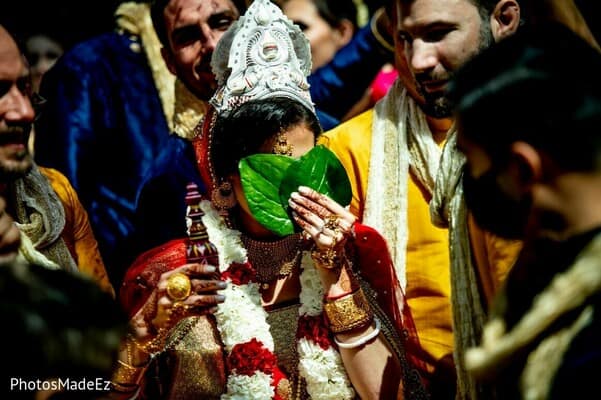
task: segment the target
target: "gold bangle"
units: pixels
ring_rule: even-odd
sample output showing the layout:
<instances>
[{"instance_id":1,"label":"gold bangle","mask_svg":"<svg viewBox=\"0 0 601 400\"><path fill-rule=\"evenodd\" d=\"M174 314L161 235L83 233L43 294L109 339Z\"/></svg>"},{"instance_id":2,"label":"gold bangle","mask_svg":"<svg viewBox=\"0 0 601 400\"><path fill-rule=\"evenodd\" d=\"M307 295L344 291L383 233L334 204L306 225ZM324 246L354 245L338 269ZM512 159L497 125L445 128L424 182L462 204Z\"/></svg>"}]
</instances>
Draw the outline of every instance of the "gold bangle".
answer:
<instances>
[{"instance_id":1,"label":"gold bangle","mask_svg":"<svg viewBox=\"0 0 601 400\"><path fill-rule=\"evenodd\" d=\"M118 365L112 376L111 381L114 383L127 386L132 385L137 385L141 379L143 374L145 370L145 366L139 367L135 367L128 364L118 359Z\"/></svg>"},{"instance_id":2,"label":"gold bangle","mask_svg":"<svg viewBox=\"0 0 601 400\"><path fill-rule=\"evenodd\" d=\"M394 53L395 51L394 45L387 41L378 30L377 25L377 20L381 14L385 12L384 8L379 8L372 17L370 21L370 28L377 42L384 48Z\"/></svg>"},{"instance_id":3,"label":"gold bangle","mask_svg":"<svg viewBox=\"0 0 601 400\"><path fill-rule=\"evenodd\" d=\"M363 327L372 322L373 318L373 313L369 304L362 290L363 289L359 289L353 293L342 297L333 301L324 303L324 310L330 324L330 330L334 333L339 333L349 331L361 327Z\"/></svg>"},{"instance_id":4,"label":"gold bangle","mask_svg":"<svg viewBox=\"0 0 601 400\"><path fill-rule=\"evenodd\" d=\"M115 392L117 392L121 394L129 394L133 393L137 391L139 387L139 385L135 384L122 384L115 382L111 381L111 390Z\"/></svg>"}]
</instances>

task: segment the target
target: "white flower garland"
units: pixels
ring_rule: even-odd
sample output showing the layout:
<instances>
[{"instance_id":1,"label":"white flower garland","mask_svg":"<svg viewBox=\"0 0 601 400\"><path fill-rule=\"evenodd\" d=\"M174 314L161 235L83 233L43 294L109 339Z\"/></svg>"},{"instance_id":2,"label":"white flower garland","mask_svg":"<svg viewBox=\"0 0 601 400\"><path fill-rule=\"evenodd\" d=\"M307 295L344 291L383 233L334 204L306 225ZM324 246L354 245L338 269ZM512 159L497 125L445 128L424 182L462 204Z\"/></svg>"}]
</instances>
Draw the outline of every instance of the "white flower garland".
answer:
<instances>
[{"instance_id":1,"label":"white flower garland","mask_svg":"<svg viewBox=\"0 0 601 400\"><path fill-rule=\"evenodd\" d=\"M274 352L273 340L267 321L267 314L261 304L261 299L258 283L252 283L237 285L229 281L228 288L223 291L225 302L219 305L215 314L217 326L228 354L236 344L246 343L253 339L259 340L268 351ZM332 347L324 350L312 340L303 337L296 343L299 357L299 373L306 380L308 394L314 400L349 400L355 398L355 393L348 378L338 351ZM220 267L221 272L226 271L232 263L247 263L247 254L240 238L240 232L228 228L210 202L205 200L200 205L205 214L203 220L210 238L219 251ZM271 385L272 377L258 370L254 375L249 376L232 373L228 376L227 393L220 396L224 400L262 400L273 399L274 389ZM323 289L318 273L308 252L304 252L301 263L302 270L300 278L301 286L299 315L312 317L319 316L322 312Z\"/></svg>"}]
</instances>

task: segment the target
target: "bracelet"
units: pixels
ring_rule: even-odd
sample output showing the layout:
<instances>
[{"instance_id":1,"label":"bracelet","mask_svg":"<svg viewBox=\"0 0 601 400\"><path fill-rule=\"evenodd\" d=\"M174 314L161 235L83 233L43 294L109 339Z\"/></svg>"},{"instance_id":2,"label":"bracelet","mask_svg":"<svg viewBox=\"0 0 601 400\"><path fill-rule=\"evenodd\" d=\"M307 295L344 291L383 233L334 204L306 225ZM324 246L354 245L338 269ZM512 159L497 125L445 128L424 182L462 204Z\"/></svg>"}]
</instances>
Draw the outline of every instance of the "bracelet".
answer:
<instances>
[{"instance_id":1,"label":"bracelet","mask_svg":"<svg viewBox=\"0 0 601 400\"><path fill-rule=\"evenodd\" d=\"M325 268L329 269L333 269L341 267L343 259L337 251L332 248L328 248L324 250L314 250L311 252L311 256L314 262L320 265Z\"/></svg>"},{"instance_id":2,"label":"bracelet","mask_svg":"<svg viewBox=\"0 0 601 400\"><path fill-rule=\"evenodd\" d=\"M330 330L334 333L339 333L348 331L365 326L371 322L373 318L373 313L369 304L362 290L358 289L353 293L342 297L338 299L324 304L324 310L330 325Z\"/></svg>"},{"instance_id":3,"label":"bracelet","mask_svg":"<svg viewBox=\"0 0 601 400\"><path fill-rule=\"evenodd\" d=\"M382 8L378 8L372 17L370 21L370 29L374 36L377 42L384 48L392 52L396 52L394 46L389 41L384 38L377 28L377 20L380 15L386 11Z\"/></svg>"},{"instance_id":4,"label":"bracelet","mask_svg":"<svg viewBox=\"0 0 601 400\"><path fill-rule=\"evenodd\" d=\"M111 382L111 390L115 392L117 392L124 395L131 395L136 393L139 389L139 385L135 384L122 384L115 382ZM134 398L136 397L132 397L130 398Z\"/></svg>"},{"instance_id":5,"label":"bracelet","mask_svg":"<svg viewBox=\"0 0 601 400\"><path fill-rule=\"evenodd\" d=\"M123 386L133 386L139 384L140 381L147 366L135 367L124 362L120 360L117 360L118 365L112 376L111 381L116 384Z\"/></svg>"},{"instance_id":6,"label":"bracelet","mask_svg":"<svg viewBox=\"0 0 601 400\"><path fill-rule=\"evenodd\" d=\"M353 342L347 343L339 342L334 336L334 341L339 348L346 349L350 349L358 347L363 345L375 338L379 335L381 326L379 319L374 316L375 325L375 329L367 335L361 337Z\"/></svg>"}]
</instances>

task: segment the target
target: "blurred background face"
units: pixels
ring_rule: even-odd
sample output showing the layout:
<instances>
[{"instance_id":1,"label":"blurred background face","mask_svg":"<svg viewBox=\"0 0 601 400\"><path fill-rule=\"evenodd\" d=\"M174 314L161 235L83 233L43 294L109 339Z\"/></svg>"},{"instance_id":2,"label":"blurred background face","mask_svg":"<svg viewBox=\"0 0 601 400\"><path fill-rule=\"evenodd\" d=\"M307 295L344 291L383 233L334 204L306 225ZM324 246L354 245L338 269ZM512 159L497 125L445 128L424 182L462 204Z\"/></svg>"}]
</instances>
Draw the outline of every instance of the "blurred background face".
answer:
<instances>
[{"instance_id":1,"label":"blurred background face","mask_svg":"<svg viewBox=\"0 0 601 400\"><path fill-rule=\"evenodd\" d=\"M54 64L63 53L63 48L59 43L48 36L42 34L32 36L26 40L25 45L26 56L29 61L32 84L32 90L37 93L39 90L41 80L43 76Z\"/></svg>"},{"instance_id":2,"label":"blurred background face","mask_svg":"<svg viewBox=\"0 0 601 400\"><path fill-rule=\"evenodd\" d=\"M286 16L299 26L310 42L312 57L312 69L313 71L329 62L338 50L350 41L354 32L354 27L352 22L346 19L337 26L331 24L320 15L318 8L312 0L288 0L282 3L282 10Z\"/></svg>"},{"instance_id":3,"label":"blurred background face","mask_svg":"<svg viewBox=\"0 0 601 400\"><path fill-rule=\"evenodd\" d=\"M189 89L200 99L209 100L216 88L216 82L210 66L211 57L217 43L224 33L239 16L238 11L233 2L229 0L171 0L165 10L164 15L165 26L170 49L163 49L163 55L170 71L179 77Z\"/></svg>"},{"instance_id":4,"label":"blurred background face","mask_svg":"<svg viewBox=\"0 0 601 400\"><path fill-rule=\"evenodd\" d=\"M28 96L31 90L28 71L25 65L24 60L15 42L4 29L0 26L0 179L22 176L29 171L32 165L32 158L27 148L27 144L34 117L34 113Z\"/></svg>"}]
</instances>

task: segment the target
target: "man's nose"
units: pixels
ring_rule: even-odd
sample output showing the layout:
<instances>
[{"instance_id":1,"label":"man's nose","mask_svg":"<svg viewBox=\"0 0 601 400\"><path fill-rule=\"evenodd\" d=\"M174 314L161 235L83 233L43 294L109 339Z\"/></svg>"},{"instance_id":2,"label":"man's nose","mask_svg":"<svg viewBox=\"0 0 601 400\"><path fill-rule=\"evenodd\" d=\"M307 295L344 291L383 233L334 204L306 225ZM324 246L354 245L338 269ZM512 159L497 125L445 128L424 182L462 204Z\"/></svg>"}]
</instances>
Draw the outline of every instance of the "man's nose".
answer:
<instances>
[{"instance_id":1,"label":"man's nose","mask_svg":"<svg viewBox=\"0 0 601 400\"><path fill-rule=\"evenodd\" d=\"M208 54L212 53L215 49L218 42L223 33L221 32L218 33L209 28L205 28L207 29L203 29L203 37L202 46L203 52Z\"/></svg>"},{"instance_id":2,"label":"man's nose","mask_svg":"<svg viewBox=\"0 0 601 400\"><path fill-rule=\"evenodd\" d=\"M28 96L21 91L15 84L8 92L3 100L8 102L6 110L4 114L4 119L8 121L19 122L31 122L34 120L35 114Z\"/></svg>"},{"instance_id":3,"label":"man's nose","mask_svg":"<svg viewBox=\"0 0 601 400\"><path fill-rule=\"evenodd\" d=\"M413 72L416 73L427 71L435 67L438 61L436 49L432 43L427 43L420 39L414 39L408 52L409 54L409 60L410 66Z\"/></svg>"}]
</instances>

